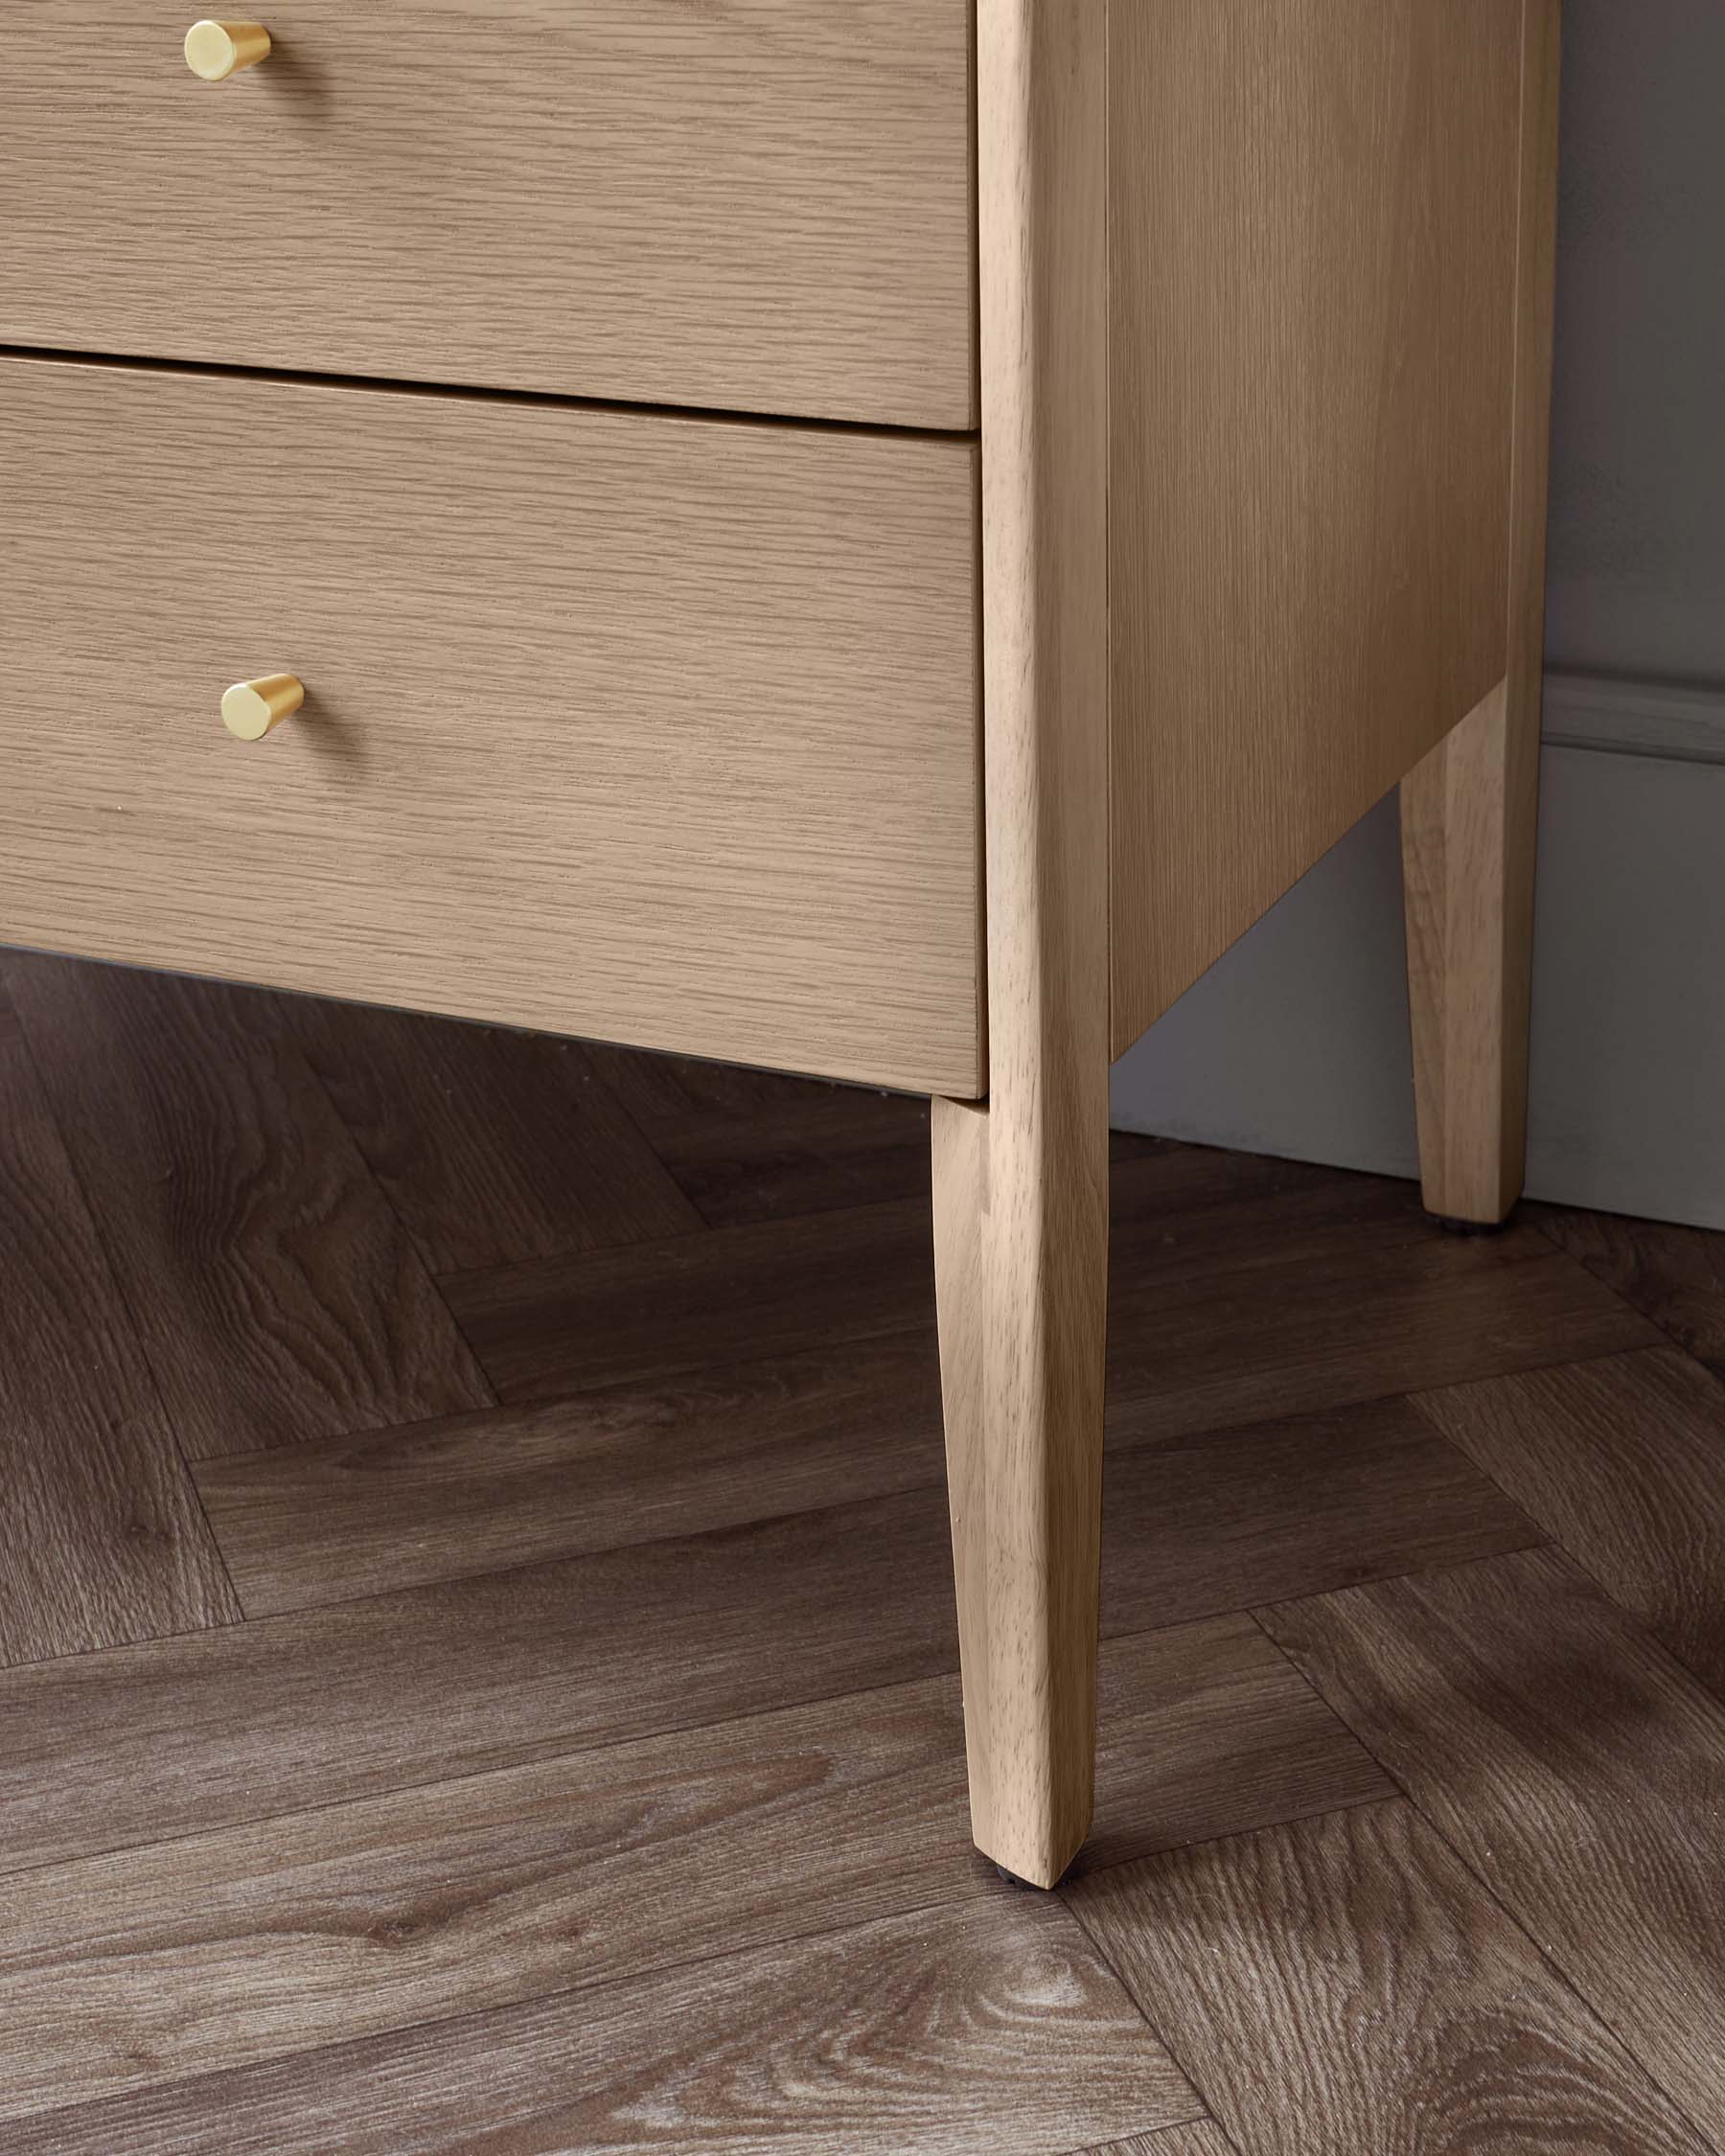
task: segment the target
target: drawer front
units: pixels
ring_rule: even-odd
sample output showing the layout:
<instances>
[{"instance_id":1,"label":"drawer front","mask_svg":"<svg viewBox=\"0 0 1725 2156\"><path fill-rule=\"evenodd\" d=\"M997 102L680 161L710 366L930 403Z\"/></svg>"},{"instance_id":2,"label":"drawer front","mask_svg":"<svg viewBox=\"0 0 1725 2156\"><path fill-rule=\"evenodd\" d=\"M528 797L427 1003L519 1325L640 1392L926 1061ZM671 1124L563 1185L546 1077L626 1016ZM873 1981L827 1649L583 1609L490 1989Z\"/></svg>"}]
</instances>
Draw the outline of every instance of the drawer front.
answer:
<instances>
[{"instance_id":1,"label":"drawer front","mask_svg":"<svg viewBox=\"0 0 1725 2156\"><path fill-rule=\"evenodd\" d=\"M67 0L6 0L0 17L0 343L564 393L585 397L961 428L975 424L969 0L260 0L273 47L264 61L212 86L189 72L180 45L192 18L134 0L95 11Z\"/></svg>"},{"instance_id":2,"label":"drawer front","mask_svg":"<svg viewBox=\"0 0 1725 2156\"><path fill-rule=\"evenodd\" d=\"M0 940L934 1091L979 1091L976 447L968 443L15 358L0 364ZM254 744L225 734L218 706L229 683L281 672L304 680L305 708Z\"/></svg>"}]
</instances>

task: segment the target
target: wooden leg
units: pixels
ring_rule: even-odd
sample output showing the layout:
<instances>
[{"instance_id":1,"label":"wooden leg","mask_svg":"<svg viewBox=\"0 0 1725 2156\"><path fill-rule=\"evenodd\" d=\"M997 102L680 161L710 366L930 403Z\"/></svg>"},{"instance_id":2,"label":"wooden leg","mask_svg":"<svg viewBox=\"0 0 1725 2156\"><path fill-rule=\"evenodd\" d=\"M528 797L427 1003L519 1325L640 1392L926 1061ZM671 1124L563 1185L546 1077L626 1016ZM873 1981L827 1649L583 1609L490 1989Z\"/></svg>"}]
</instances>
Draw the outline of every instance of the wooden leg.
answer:
<instances>
[{"instance_id":1,"label":"wooden leg","mask_svg":"<svg viewBox=\"0 0 1725 2156\"><path fill-rule=\"evenodd\" d=\"M1092 1783L1107 1221L1109 1013L1108 864L1107 8L1104 0L983 0L977 16L988 1098L984 1105L933 1102L936 1262L974 1834L984 1852L1021 1879L1050 1887L1074 1856L1089 1827Z\"/></svg>"},{"instance_id":2,"label":"wooden leg","mask_svg":"<svg viewBox=\"0 0 1725 2156\"><path fill-rule=\"evenodd\" d=\"M1093 1777L1107 1231L1105 1095L1093 1143L1075 1142L1072 1158L1056 1163L988 1106L933 1102L934 1220L943 1387L974 1839L982 1851L1020 1878L1046 1888L1059 1880L1090 1828Z\"/></svg>"},{"instance_id":3,"label":"wooden leg","mask_svg":"<svg viewBox=\"0 0 1725 2156\"><path fill-rule=\"evenodd\" d=\"M1415 768L1401 789L1409 977L1422 1188L1426 1208L1444 1219L1488 1227L1506 1219L1521 1191L1524 1167L1538 715L1536 695L1514 706L1504 681Z\"/></svg>"},{"instance_id":4,"label":"wooden leg","mask_svg":"<svg viewBox=\"0 0 1725 2156\"><path fill-rule=\"evenodd\" d=\"M1558 0L1524 0L1516 319L1509 501L1509 579L1506 677L1402 783L1401 801L1411 1000L1422 1186L1426 1207L1445 1219L1484 1226L1503 1222L1520 1194L1524 1174L1554 275L1560 15Z\"/></svg>"}]
</instances>

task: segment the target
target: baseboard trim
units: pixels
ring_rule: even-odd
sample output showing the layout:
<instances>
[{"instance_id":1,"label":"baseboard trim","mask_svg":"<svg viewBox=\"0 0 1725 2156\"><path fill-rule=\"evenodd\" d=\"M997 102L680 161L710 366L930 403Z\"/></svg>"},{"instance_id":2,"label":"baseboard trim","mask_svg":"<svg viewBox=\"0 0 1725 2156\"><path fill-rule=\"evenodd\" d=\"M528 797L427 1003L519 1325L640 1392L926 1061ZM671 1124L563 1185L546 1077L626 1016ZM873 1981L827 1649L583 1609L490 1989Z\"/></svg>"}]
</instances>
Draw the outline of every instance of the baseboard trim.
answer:
<instances>
[{"instance_id":1,"label":"baseboard trim","mask_svg":"<svg viewBox=\"0 0 1725 2156\"><path fill-rule=\"evenodd\" d=\"M1691 763L1725 764L1725 688L1668 683L1549 670L1544 678L1543 741L1550 745Z\"/></svg>"}]
</instances>

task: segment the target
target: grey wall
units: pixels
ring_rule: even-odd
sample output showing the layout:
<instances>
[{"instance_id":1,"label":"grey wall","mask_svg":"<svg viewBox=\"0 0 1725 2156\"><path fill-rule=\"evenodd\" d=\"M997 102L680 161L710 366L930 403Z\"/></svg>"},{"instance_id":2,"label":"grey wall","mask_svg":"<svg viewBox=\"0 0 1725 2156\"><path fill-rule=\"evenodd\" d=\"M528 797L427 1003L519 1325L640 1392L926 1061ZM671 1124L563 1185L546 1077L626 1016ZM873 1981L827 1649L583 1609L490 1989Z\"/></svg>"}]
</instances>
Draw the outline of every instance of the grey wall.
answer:
<instances>
[{"instance_id":1,"label":"grey wall","mask_svg":"<svg viewBox=\"0 0 1725 2156\"><path fill-rule=\"evenodd\" d=\"M1537 1195L1725 1227L1725 0L1566 0L1556 370L1549 562L1547 743L1542 787L1529 1187ZM1120 1126L1412 1175L1414 1163L1396 830L1393 800L1382 804L1116 1067L1115 1119Z\"/></svg>"},{"instance_id":2,"label":"grey wall","mask_svg":"<svg viewBox=\"0 0 1725 2156\"><path fill-rule=\"evenodd\" d=\"M1546 648L1552 666L1615 675L1725 682L1725 3L1711 0L1565 0L1557 329Z\"/></svg>"},{"instance_id":3,"label":"grey wall","mask_svg":"<svg viewBox=\"0 0 1725 2156\"><path fill-rule=\"evenodd\" d=\"M1529 1191L1534 1197L1725 1227L1725 764L1548 747L1543 769L1530 1111ZM1416 1172L1395 803L1375 809L1116 1067L1114 1121L1123 1127L1406 1176Z\"/></svg>"}]
</instances>

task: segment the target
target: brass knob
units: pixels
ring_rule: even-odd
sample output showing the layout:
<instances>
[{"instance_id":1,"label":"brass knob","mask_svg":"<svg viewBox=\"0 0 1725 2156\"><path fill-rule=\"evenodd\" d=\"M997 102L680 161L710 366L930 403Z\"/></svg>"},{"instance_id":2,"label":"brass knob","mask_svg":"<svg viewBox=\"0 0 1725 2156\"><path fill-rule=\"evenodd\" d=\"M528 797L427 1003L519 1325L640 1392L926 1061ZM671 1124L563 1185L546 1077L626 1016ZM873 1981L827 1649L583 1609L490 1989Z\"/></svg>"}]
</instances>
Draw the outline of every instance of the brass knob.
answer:
<instances>
[{"instance_id":1,"label":"brass knob","mask_svg":"<svg viewBox=\"0 0 1725 2156\"><path fill-rule=\"evenodd\" d=\"M244 741L260 740L277 724L299 710L304 700L305 689L298 678L288 674L279 674L232 685L221 698L221 718L229 733Z\"/></svg>"},{"instance_id":2,"label":"brass knob","mask_svg":"<svg viewBox=\"0 0 1725 2156\"><path fill-rule=\"evenodd\" d=\"M268 32L251 22L203 19L195 24L186 35L184 50L187 64L195 74L208 82L218 82L266 57L272 47Z\"/></svg>"}]
</instances>

